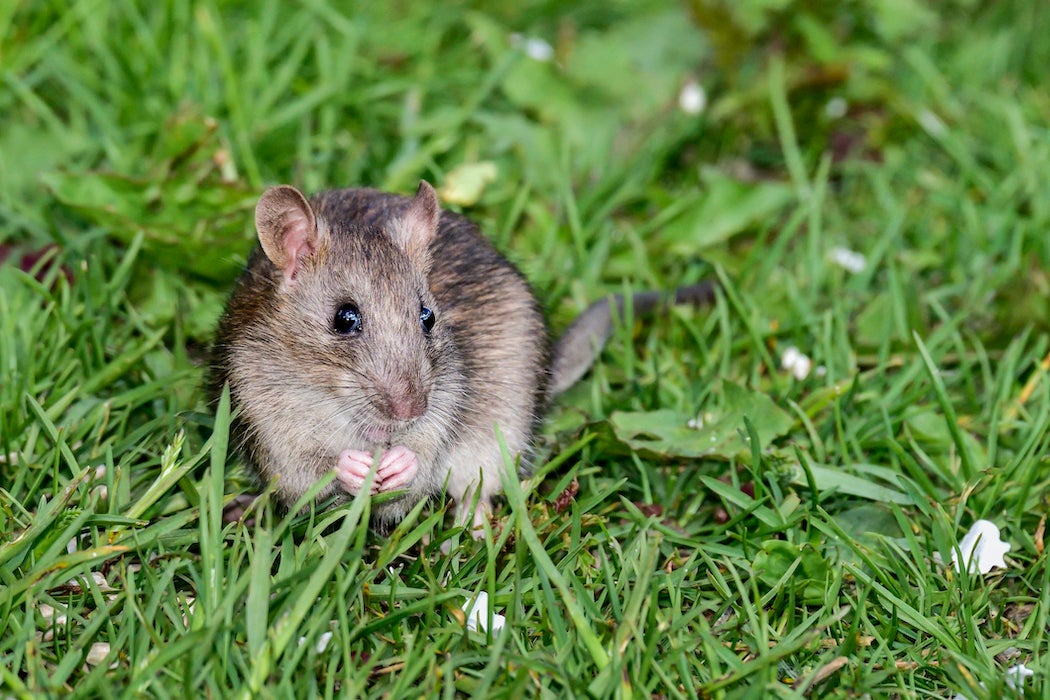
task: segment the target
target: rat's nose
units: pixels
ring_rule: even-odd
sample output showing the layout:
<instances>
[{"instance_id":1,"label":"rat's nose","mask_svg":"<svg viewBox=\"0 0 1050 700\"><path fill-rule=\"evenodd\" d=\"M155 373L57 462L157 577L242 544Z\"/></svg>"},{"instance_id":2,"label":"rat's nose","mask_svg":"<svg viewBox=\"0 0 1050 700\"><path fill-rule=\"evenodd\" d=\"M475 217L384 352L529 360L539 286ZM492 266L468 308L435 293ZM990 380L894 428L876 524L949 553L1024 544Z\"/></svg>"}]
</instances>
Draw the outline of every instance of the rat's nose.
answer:
<instances>
[{"instance_id":1,"label":"rat's nose","mask_svg":"<svg viewBox=\"0 0 1050 700\"><path fill-rule=\"evenodd\" d=\"M395 419L406 420L417 418L423 414L428 406L426 396L422 392L410 390L387 392L386 396L390 416Z\"/></svg>"}]
</instances>

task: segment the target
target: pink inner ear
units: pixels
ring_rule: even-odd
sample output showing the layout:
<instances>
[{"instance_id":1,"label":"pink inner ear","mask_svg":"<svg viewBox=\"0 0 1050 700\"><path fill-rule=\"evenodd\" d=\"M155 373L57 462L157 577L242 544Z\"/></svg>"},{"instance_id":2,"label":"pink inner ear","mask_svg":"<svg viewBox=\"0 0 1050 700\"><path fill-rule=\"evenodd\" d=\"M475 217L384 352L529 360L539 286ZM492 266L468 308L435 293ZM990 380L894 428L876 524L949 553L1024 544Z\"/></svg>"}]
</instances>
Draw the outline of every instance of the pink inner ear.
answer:
<instances>
[{"instance_id":1,"label":"pink inner ear","mask_svg":"<svg viewBox=\"0 0 1050 700\"><path fill-rule=\"evenodd\" d=\"M316 250L316 241L314 237L310 220L300 209L288 209L284 214L284 220L282 224L285 232L283 242L286 263L284 273L288 279L293 279L297 271L300 260L313 254Z\"/></svg>"},{"instance_id":2,"label":"pink inner ear","mask_svg":"<svg viewBox=\"0 0 1050 700\"><path fill-rule=\"evenodd\" d=\"M279 186L268 189L261 197L256 207L255 218L260 244L268 258L283 274L287 281L291 281L296 273L300 260L316 252L321 246L320 235L313 212L304 196L292 186Z\"/></svg>"},{"instance_id":3,"label":"pink inner ear","mask_svg":"<svg viewBox=\"0 0 1050 700\"><path fill-rule=\"evenodd\" d=\"M395 242L399 243L409 255L421 260L427 260L427 248L438 231L441 210L436 193L431 185L421 180L418 190L398 225L393 230Z\"/></svg>"}]
</instances>

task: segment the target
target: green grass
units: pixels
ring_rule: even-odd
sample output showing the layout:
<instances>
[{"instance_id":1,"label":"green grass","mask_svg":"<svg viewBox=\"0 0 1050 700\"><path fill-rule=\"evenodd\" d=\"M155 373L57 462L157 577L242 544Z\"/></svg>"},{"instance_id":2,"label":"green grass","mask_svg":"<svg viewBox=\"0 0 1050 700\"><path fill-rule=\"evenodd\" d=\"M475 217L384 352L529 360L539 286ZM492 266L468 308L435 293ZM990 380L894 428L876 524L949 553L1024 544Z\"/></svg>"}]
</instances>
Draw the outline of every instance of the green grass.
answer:
<instances>
[{"instance_id":1,"label":"green grass","mask_svg":"<svg viewBox=\"0 0 1050 700\"><path fill-rule=\"evenodd\" d=\"M1050 216L1050 10L1030 2L873 3L747 2L528 3L113 2L37 2L0 7L0 240L8 253L0 281L0 697L78 696L609 697L1009 697L1005 669L1027 665L1026 697L1050 697L1050 572L1043 537L1050 485L1046 454L1050 435ZM594 298L626 288L670 288L711 276L723 284L712 306L621 325L593 371L553 407L540 439L538 476L520 487L509 477L499 527L480 543L461 537L438 507L416 511L386 539L367 532L367 501L288 519L260 500L254 527L222 523L223 502L253 486L227 447L228 409L210 410L200 390L203 355L222 304L252 244L251 207L264 185L286 181L307 189L364 184L410 193L421 176L445 188L475 163L492 163L497 177L461 206L532 279L557 331ZM971 576L942 565L975 519L994 520L1011 546L1007 569ZM462 605L483 590L507 621L503 633L466 631ZM821 369L799 381L779 366L785 348L796 345ZM705 86L709 105L697 116L678 109L677 92L690 79ZM864 253L867 266L853 274L829 261L835 246ZM552 42L554 62L533 61L521 48L529 36ZM19 263L53 243L38 263ZM844 117L827 105L845 99Z\"/></svg>"}]
</instances>

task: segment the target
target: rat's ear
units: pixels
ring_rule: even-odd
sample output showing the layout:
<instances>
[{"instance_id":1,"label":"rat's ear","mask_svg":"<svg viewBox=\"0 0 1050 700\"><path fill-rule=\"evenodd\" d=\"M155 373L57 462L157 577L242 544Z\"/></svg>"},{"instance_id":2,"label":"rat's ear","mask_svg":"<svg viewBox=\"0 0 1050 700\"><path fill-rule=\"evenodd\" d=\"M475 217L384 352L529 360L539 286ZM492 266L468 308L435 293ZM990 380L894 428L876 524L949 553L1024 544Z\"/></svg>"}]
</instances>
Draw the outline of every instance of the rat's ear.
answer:
<instances>
[{"instance_id":1,"label":"rat's ear","mask_svg":"<svg viewBox=\"0 0 1050 700\"><path fill-rule=\"evenodd\" d=\"M271 262L283 272L286 280L292 280L302 259L312 255L318 251L322 242L315 215L303 194L294 187L283 185L268 189L261 197L255 211L255 221L261 247Z\"/></svg>"},{"instance_id":2,"label":"rat's ear","mask_svg":"<svg viewBox=\"0 0 1050 700\"><path fill-rule=\"evenodd\" d=\"M421 179L415 196L399 222L392 227L391 234L395 242L399 245L413 258L425 264L428 259L427 248L437 233L441 211L436 192L430 184Z\"/></svg>"}]
</instances>

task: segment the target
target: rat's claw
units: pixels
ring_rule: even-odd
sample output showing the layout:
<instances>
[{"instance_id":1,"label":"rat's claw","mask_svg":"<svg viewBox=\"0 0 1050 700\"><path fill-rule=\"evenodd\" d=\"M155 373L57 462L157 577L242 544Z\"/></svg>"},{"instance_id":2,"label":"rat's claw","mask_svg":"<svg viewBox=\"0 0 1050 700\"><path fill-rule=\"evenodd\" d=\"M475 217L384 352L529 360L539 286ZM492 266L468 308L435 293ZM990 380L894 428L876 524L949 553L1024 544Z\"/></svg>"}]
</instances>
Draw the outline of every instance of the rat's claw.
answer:
<instances>
[{"instance_id":1,"label":"rat's claw","mask_svg":"<svg viewBox=\"0 0 1050 700\"><path fill-rule=\"evenodd\" d=\"M356 450L345 450L340 453L336 468L336 477L345 490L352 495L356 495L361 490L368 475L373 466L373 456L371 452ZM381 479L377 476L372 482L371 493L377 493Z\"/></svg>"},{"instance_id":2,"label":"rat's claw","mask_svg":"<svg viewBox=\"0 0 1050 700\"><path fill-rule=\"evenodd\" d=\"M416 476L418 472L418 459L416 454L407 448L399 445L392 448L381 457L377 471L377 480L380 484L380 491L386 492L405 488Z\"/></svg>"}]
</instances>

